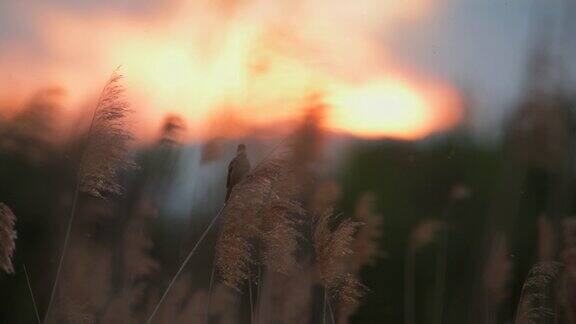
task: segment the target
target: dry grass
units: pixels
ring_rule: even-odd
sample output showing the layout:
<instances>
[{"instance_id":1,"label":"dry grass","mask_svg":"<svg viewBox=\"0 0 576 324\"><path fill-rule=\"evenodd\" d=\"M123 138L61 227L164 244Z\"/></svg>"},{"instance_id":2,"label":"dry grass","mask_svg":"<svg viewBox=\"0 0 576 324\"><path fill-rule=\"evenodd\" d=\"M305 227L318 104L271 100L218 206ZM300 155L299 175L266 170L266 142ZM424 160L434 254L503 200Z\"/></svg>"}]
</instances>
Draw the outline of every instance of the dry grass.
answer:
<instances>
[{"instance_id":1,"label":"dry grass","mask_svg":"<svg viewBox=\"0 0 576 324\"><path fill-rule=\"evenodd\" d=\"M0 269L9 274L14 274L14 269L12 261L12 257L15 249L15 241L17 237L17 234L14 228L15 227L16 217L8 206L3 203L0 203Z\"/></svg>"},{"instance_id":2,"label":"dry grass","mask_svg":"<svg viewBox=\"0 0 576 324\"><path fill-rule=\"evenodd\" d=\"M559 278L563 270L563 264L556 262L542 262L535 265L530 271L523 287L515 322L517 324L533 324L542 323L548 321L552 321L557 317L556 296L556 287Z\"/></svg>"},{"instance_id":3,"label":"dry grass","mask_svg":"<svg viewBox=\"0 0 576 324\"><path fill-rule=\"evenodd\" d=\"M512 280L513 271L512 270L513 264L510 257L506 235L500 234L495 236L492 242L492 247L485 266L483 276L483 283L491 303L497 305L501 303L510 296L511 291L509 285Z\"/></svg>"},{"instance_id":4,"label":"dry grass","mask_svg":"<svg viewBox=\"0 0 576 324\"><path fill-rule=\"evenodd\" d=\"M297 206L280 199L275 190L283 188L279 183L288 168L285 157L281 156L271 157L262 162L237 185L233 188L231 196L223 211L222 215L224 220L220 236L216 245L216 265L225 283L231 287L239 289L243 282L253 275L252 268L259 261L255 253L256 249L256 242L263 237L263 226L266 212L274 212L278 215L291 212L285 208ZM267 240L273 240L272 234L277 235L278 227L270 226ZM286 226L286 222L275 222L277 226ZM286 227L282 227L284 234L288 233Z\"/></svg>"},{"instance_id":5,"label":"dry grass","mask_svg":"<svg viewBox=\"0 0 576 324\"><path fill-rule=\"evenodd\" d=\"M328 181L314 193L316 172L313 168L320 158L322 133L319 127L321 108L314 107L299 130L290 139L287 150L267 156L253 169L229 184L230 196L220 213L213 219L170 282L166 291L160 287L164 279L160 263L151 253L153 242L147 228L159 203L157 197L136 190L136 195L128 195L128 204L122 205L105 198L123 193L124 189L119 178L123 172L136 167L128 152L132 137L127 126L130 109L125 99L121 76L116 70L105 85L94 111L90 127L84 138L78 166L76 187L64 238L64 244L43 323L132 323L136 322L161 323L201 323L207 319L212 323L237 323L242 313L242 296L238 294L246 283L252 286L250 301L253 321L280 323L307 323L315 309L314 290L319 282L339 309L355 309L366 288L359 281L359 271L363 266L374 263L378 255L378 241L381 236L381 217L373 211L373 196L366 195L359 201L354 219L337 220L327 209L338 201L341 190L336 183ZM191 275L179 278L189 260L221 215L222 223L215 247L215 266L220 277L213 290L194 289ZM0 267L7 272L14 272L11 260L14 248L14 216L5 205L0 204L0 240ZM178 119L168 119L160 143L177 146L182 122ZM110 237L98 237L101 224L117 220L120 229ZM104 217L92 218L94 210L103 211ZM118 220L110 215L125 213L127 218ZM349 312L342 313L340 323L348 318ZM72 228L78 211L80 222ZM116 243L120 246L116 251L110 248ZM93 197L82 197L81 192Z\"/></svg>"},{"instance_id":6,"label":"dry grass","mask_svg":"<svg viewBox=\"0 0 576 324\"><path fill-rule=\"evenodd\" d=\"M353 249L354 235L361 224L350 219L346 219L338 224L334 230L332 230L332 222L334 218L332 210L328 210L318 216L313 222L313 244L316 257L315 263L317 274L324 288L344 301L349 302L353 301L356 290L359 286L355 281L354 276L347 271L347 262L353 254Z\"/></svg>"},{"instance_id":7,"label":"dry grass","mask_svg":"<svg viewBox=\"0 0 576 324\"><path fill-rule=\"evenodd\" d=\"M298 266L296 259L296 253L299 247L298 243L302 236L298 229L301 221L298 217L304 216L305 212L297 203L287 200L283 200L279 197L275 195L270 201L263 212L261 235L262 253L262 264L266 266L270 270L288 275L292 273Z\"/></svg>"},{"instance_id":8,"label":"dry grass","mask_svg":"<svg viewBox=\"0 0 576 324\"><path fill-rule=\"evenodd\" d=\"M124 98L124 88L121 83L122 75L115 71L110 78L104 88L98 103L95 109L87 140L87 144L81 159L78 176L80 190L97 197L103 197L105 193L121 194L122 189L117 180L117 172L135 167L134 163L128 158L128 150L132 137L126 126L128 115L130 111L128 102Z\"/></svg>"},{"instance_id":9,"label":"dry grass","mask_svg":"<svg viewBox=\"0 0 576 324\"><path fill-rule=\"evenodd\" d=\"M375 195L368 192L361 195L357 202L354 219L363 224L358 230L353 247L354 251L352 265L352 272L357 273L365 266L373 266L381 255L379 243L383 235L383 216L375 212Z\"/></svg>"},{"instance_id":10,"label":"dry grass","mask_svg":"<svg viewBox=\"0 0 576 324\"><path fill-rule=\"evenodd\" d=\"M130 132L126 130L126 120L130 105L124 100L124 89L121 83L122 76L115 70L104 87L94 111L87 137L86 144L80 159L75 190L59 262L46 313L44 323L48 322L60 279L76 213L79 192L84 192L102 199L107 193L120 194L122 189L117 180L117 173L121 170L125 170L136 166L128 157L127 159L128 146L132 138Z\"/></svg>"}]
</instances>

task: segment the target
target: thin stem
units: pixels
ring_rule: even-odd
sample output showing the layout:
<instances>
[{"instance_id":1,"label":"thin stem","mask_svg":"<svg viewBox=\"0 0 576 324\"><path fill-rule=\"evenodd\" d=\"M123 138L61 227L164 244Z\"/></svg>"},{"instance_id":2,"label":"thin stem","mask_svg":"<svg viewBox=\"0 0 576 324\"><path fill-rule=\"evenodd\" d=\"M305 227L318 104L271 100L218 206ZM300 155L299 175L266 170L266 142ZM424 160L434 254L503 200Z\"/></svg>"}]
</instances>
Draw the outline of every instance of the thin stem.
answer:
<instances>
[{"instance_id":1,"label":"thin stem","mask_svg":"<svg viewBox=\"0 0 576 324\"><path fill-rule=\"evenodd\" d=\"M47 323L54 300L62 269L63 263L67 249L72 226L74 220L79 192L80 182L78 178L78 171L77 172L77 177L74 192L74 196L71 210L68 222L63 246L56 275L44 319L44 323ZM93 112L88 131L88 136L92 133L98 112L101 108L105 91L110 84L112 77L111 77L101 91L96 107ZM81 156L78 170L81 169L84 161L84 155ZM119 65L114 73L120 69Z\"/></svg>"},{"instance_id":2,"label":"thin stem","mask_svg":"<svg viewBox=\"0 0 576 324\"><path fill-rule=\"evenodd\" d=\"M71 209L64 240L62 251L60 257L59 264L57 270L55 279L53 284L49 301L45 315L44 319L44 323L48 322L49 317L54 301L58 284L60 280L63 264L68 246L73 222L75 217L78 197L79 193L79 183L77 180L76 186L74 191L74 195Z\"/></svg>"},{"instance_id":3,"label":"thin stem","mask_svg":"<svg viewBox=\"0 0 576 324\"><path fill-rule=\"evenodd\" d=\"M223 211L226 204L224 204L208 226L203 233L195 245L189 253L183 262L179 269L171 280L168 286L157 304L154 309L152 313L146 322L147 324L151 323L153 319L158 311L161 305L179 276L191 258L202 241L203 241L210 230L212 228ZM283 144L286 138L284 138L258 163L254 169L255 169L269 156L279 147Z\"/></svg>"},{"instance_id":4,"label":"thin stem","mask_svg":"<svg viewBox=\"0 0 576 324\"><path fill-rule=\"evenodd\" d=\"M256 306L256 321L259 322L259 316L257 316L261 313L260 309L261 305L261 298L263 282L262 275L262 265L258 265L258 275L256 285L257 285Z\"/></svg>"},{"instance_id":5,"label":"thin stem","mask_svg":"<svg viewBox=\"0 0 576 324\"><path fill-rule=\"evenodd\" d=\"M249 293L250 311L251 323L254 324L254 315L253 300L252 285L252 281L249 277L248 282Z\"/></svg>"},{"instance_id":6,"label":"thin stem","mask_svg":"<svg viewBox=\"0 0 576 324\"><path fill-rule=\"evenodd\" d=\"M204 323L207 324L209 323L210 313L211 302L212 298L214 282L216 273L216 257L217 255L216 250L215 252L212 259L212 268L209 282L208 295L208 299L207 303L205 319ZM217 238L217 242L220 238L221 234L221 229L219 229L218 231Z\"/></svg>"},{"instance_id":7,"label":"thin stem","mask_svg":"<svg viewBox=\"0 0 576 324\"><path fill-rule=\"evenodd\" d=\"M204 231L194 246L190 251L178 270L173 277L170 282L168 286L165 290L162 296L155 307L153 311L146 322L147 324L151 323L163 302L174 284L196 251L201 243L203 242L206 237L208 233L214 225L224 209L224 205L212 220L208 226Z\"/></svg>"},{"instance_id":8,"label":"thin stem","mask_svg":"<svg viewBox=\"0 0 576 324\"><path fill-rule=\"evenodd\" d=\"M332 324L336 324L334 312L330 301L330 299L327 295L327 302L330 316Z\"/></svg>"},{"instance_id":9,"label":"thin stem","mask_svg":"<svg viewBox=\"0 0 576 324\"><path fill-rule=\"evenodd\" d=\"M28 272L26 267L24 263L23 265L24 273L26 278L27 284L31 297L35 314L37 321L39 324L41 323L41 319L40 318L39 313L35 299L34 294L32 289Z\"/></svg>"},{"instance_id":10,"label":"thin stem","mask_svg":"<svg viewBox=\"0 0 576 324\"><path fill-rule=\"evenodd\" d=\"M322 318L322 323L325 324L326 324L326 318L327 300L327 294L326 289L324 289L323 298Z\"/></svg>"},{"instance_id":11,"label":"thin stem","mask_svg":"<svg viewBox=\"0 0 576 324\"><path fill-rule=\"evenodd\" d=\"M212 297L214 280L216 271L215 262L213 261L212 265L212 269L209 284L208 293L208 297L206 311L205 319L204 323L207 324L209 323L210 311L211 301Z\"/></svg>"}]
</instances>

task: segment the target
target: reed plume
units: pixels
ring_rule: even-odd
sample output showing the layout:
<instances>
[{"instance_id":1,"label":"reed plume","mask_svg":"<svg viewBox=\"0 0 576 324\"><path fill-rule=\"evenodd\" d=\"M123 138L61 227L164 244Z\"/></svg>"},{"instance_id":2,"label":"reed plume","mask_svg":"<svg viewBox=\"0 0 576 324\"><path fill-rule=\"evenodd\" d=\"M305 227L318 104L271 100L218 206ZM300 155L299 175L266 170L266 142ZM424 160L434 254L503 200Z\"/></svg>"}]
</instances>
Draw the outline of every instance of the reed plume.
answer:
<instances>
[{"instance_id":1,"label":"reed plume","mask_svg":"<svg viewBox=\"0 0 576 324\"><path fill-rule=\"evenodd\" d=\"M360 299L363 297L367 289L367 287L362 284L356 275L350 273L346 273L343 277L340 284L336 289L336 295L339 296L340 304L341 309L348 309L350 312L358 307ZM345 318L341 317L339 319L341 323L346 323Z\"/></svg>"},{"instance_id":2,"label":"reed plume","mask_svg":"<svg viewBox=\"0 0 576 324\"><path fill-rule=\"evenodd\" d=\"M493 323L497 323L498 314L501 306L510 295L510 284L512 280L513 272L513 264L509 254L507 239L504 234L498 234L492 239L490 252L484 266L482 281L485 292L484 309L484 323L488 324Z\"/></svg>"},{"instance_id":3,"label":"reed plume","mask_svg":"<svg viewBox=\"0 0 576 324\"><path fill-rule=\"evenodd\" d=\"M135 168L134 162L127 158L127 153L132 137L131 133L126 130L127 117L130 112L129 105L124 96L125 88L121 85L122 75L115 71L106 84L94 112L88 136L87 143L80 162L78 177L80 191L102 198L106 193L121 194L123 189L118 182L116 174L120 171Z\"/></svg>"},{"instance_id":4,"label":"reed plume","mask_svg":"<svg viewBox=\"0 0 576 324\"><path fill-rule=\"evenodd\" d=\"M565 265L560 300L564 307L564 312L567 322L571 324L576 323L576 272L576 217L566 217L562 223L562 238L564 245L560 255Z\"/></svg>"},{"instance_id":5,"label":"reed plume","mask_svg":"<svg viewBox=\"0 0 576 324\"><path fill-rule=\"evenodd\" d=\"M562 225L562 236L564 243L566 247L576 247L576 217L568 217L563 220Z\"/></svg>"},{"instance_id":6,"label":"reed plume","mask_svg":"<svg viewBox=\"0 0 576 324\"><path fill-rule=\"evenodd\" d=\"M368 192L361 195L357 203L355 213L353 218L364 225L358 229L353 248L354 252L353 257L352 268L353 272L358 273L362 267L370 265L374 266L380 254L379 242L383 237L382 228L383 220L382 215L378 214L374 211L375 195Z\"/></svg>"},{"instance_id":7,"label":"reed plume","mask_svg":"<svg viewBox=\"0 0 576 324\"><path fill-rule=\"evenodd\" d=\"M443 221L433 219L429 219L423 221L416 226L410 235L409 244L409 250L413 252L414 251L433 242L437 235L439 231L443 229L445 225Z\"/></svg>"},{"instance_id":8,"label":"reed plume","mask_svg":"<svg viewBox=\"0 0 576 324\"><path fill-rule=\"evenodd\" d=\"M64 95L64 91L58 87L47 87L37 91L26 105L0 132L0 149L6 151L18 153L25 157L32 162L41 162L46 159L54 137L56 129L56 114L60 107L60 99Z\"/></svg>"},{"instance_id":9,"label":"reed plume","mask_svg":"<svg viewBox=\"0 0 576 324\"><path fill-rule=\"evenodd\" d=\"M17 237L17 234L14 228L15 227L16 217L8 206L3 203L0 203L0 269L9 274L14 274L14 269L12 261L12 257L15 249L15 241Z\"/></svg>"},{"instance_id":10,"label":"reed plume","mask_svg":"<svg viewBox=\"0 0 576 324\"><path fill-rule=\"evenodd\" d=\"M563 270L563 265L558 262L542 262L537 264L531 269L523 286L521 296L516 315L515 324L536 324L554 320L558 315L556 312L556 290L559 278Z\"/></svg>"},{"instance_id":11,"label":"reed plume","mask_svg":"<svg viewBox=\"0 0 576 324\"><path fill-rule=\"evenodd\" d=\"M118 194L122 193L122 188L119 184L117 178L118 171L135 167L134 163L127 157L128 146L132 138L131 134L126 129L126 122L127 116L130 111L128 103L124 98L124 88L121 84L122 75L116 70L112 74L102 91L94 111L88 132L86 145L81 155L72 205L65 235L64 242L44 321L45 324L48 320L59 282L66 253L69 243L70 234L75 217L79 192L83 192L102 199L107 193Z\"/></svg>"},{"instance_id":12,"label":"reed plume","mask_svg":"<svg viewBox=\"0 0 576 324\"><path fill-rule=\"evenodd\" d=\"M312 236L314 249L316 257L316 270L323 287L334 295L341 298L342 301L351 302L354 298L355 293L352 291L360 286L353 282L351 274L347 272L346 260L353 254L353 249L354 235L361 223L347 219L342 221L333 231L331 225L334 217L331 208L315 218L313 222L313 232Z\"/></svg>"},{"instance_id":13,"label":"reed plume","mask_svg":"<svg viewBox=\"0 0 576 324\"><path fill-rule=\"evenodd\" d=\"M345 269L344 264L342 260L353 254L352 245L354 241L354 235L357 229L362 224L348 219L341 222L334 231L331 228L331 223L334 217L331 209L319 215L314 221L313 228L313 243L316 256L316 264L319 277L325 287L329 288L333 288L337 286L343 278Z\"/></svg>"},{"instance_id":14,"label":"reed plume","mask_svg":"<svg viewBox=\"0 0 576 324\"><path fill-rule=\"evenodd\" d=\"M406 250L404 270L404 322L407 324L414 324L416 308L415 303L415 295L416 291L415 282L415 273L416 251L421 248L434 241L439 231L445 227L445 224L441 221L433 219L428 219L419 223L411 232L408 240L408 244Z\"/></svg>"},{"instance_id":15,"label":"reed plume","mask_svg":"<svg viewBox=\"0 0 576 324\"><path fill-rule=\"evenodd\" d=\"M556 253L556 243L557 239L553 224L549 218L545 215L541 215L538 219L538 253L539 261L549 261L554 260Z\"/></svg>"},{"instance_id":16,"label":"reed plume","mask_svg":"<svg viewBox=\"0 0 576 324\"><path fill-rule=\"evenodd\" d=\"M358 307L358 301L363 295L366 289L360 282L358 278L363 267L370 265L375 265L377 259L380 255L379 241L382 239L382 216L374 211L375 197L374 193L366 192L360 196L356 205L354 219L363 224L358 230L356 234L356 238L353 245L353 254L351 260L348 264L351 272L347 274L340 289L341 290L342 302L339 308L338 323L347 323L350 316L355 313Z\"/></svg>"},{"instance_id":17,"label":"reed plume","mask_svg":"<svg viewBox=\"0 0 576 324\"><path fill-rule=\"evenodd\" d=\"M320 159L321 153L323 152L324 140L322 129L322 123L326 112L327 106L323 103L320 95L316 94L309 97L303 120L294 134L291 139L290 145L292 149L292 155L291 159L294 166L299 170L295 171L300 175L304 176L310 166Z\"/></svg>"},{"instance_id":18,"label":"reed plume","mask_svg":"<svg viewBox=\"0 0 576 324\"><path fill-rule=\"evenodd\" d=\"M180 116L176 115L169 115L164 118L159 141L160 144L167 145L177 146L181 145L182 134L186 129L184 121Z\"/></svg>"},{"instance_id":19,"label":"reed plume","mask_svg":"<svg viewBox=\"0 0 576 324\"><path fill-rule=\"evenodd\" d=\"M508 286L512 278L512 267L513 265L509 255L507 240L505 235L501 234L493 238L492 248L484 269L483 282L488 295L491 302L497 305L505 300L510 294L509 286Z\"/></svg>"},{"instance_id":20,"label":"reed plume","mask_svg":"<svg viewBox=\"0 0 576 324\"><path fill-rule=\"evenodd\" d=\"M275 195L263 212L263 216L261 236L263 248L262 257L262 263L269 269L287 275L292 273L297 267L296 254L298 247L298 241L302 236L297 227L302 222L296 217L305 215L305 212L300 205L292 201L282 199Z\"/></svg>"},{"instance_id":21,"label":"reed plume","mask_svg":"<svg viewBox=\"0 0 576 324\"><path fill-rule=\"evenodd\" d=\"M256 240L262 237L263 213L269 205L271 198L275 196L274 190L287 168L286 160L283 155L267 159L257 166L238 184L232 190L230 198L223 210L222 214L224 221L221 233L216 245L216 251L215 264L220 273L225 284L238 290L243 281L251 277L251 267L258 262L254 254Z\"/></svg>"}]
</instances>

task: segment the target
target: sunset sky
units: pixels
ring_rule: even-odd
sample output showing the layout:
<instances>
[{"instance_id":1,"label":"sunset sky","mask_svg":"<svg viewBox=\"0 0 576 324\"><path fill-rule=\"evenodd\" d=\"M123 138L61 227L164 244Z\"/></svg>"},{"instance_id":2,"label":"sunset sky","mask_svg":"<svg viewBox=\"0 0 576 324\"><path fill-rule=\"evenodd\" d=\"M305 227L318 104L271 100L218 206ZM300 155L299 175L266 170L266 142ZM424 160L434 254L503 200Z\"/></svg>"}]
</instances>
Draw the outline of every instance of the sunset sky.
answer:
<instances>
[{"instance_id":1,"label":"sunset sky","mask_svg":"<svg viewBox=\"0 0 576 324\"><path fill-rule=\"evenodd\" d=\"M348 3L323 0L279 1L251 0L190 1L182 0L159 1L141 0L118 1L58 0L31 1L2 0L0 6L0 81L4 85L0 90L0 104L8 106L20 103L34 90L44 86L61 85L68 91L67 109L88 105L114 67L122 65L132 103L141 110L140 120L152 124L167 112L183 114L193 126L206 123L217 109L228 111L243 120L258 124L290 117L301 108L310 96L321 93L333 108L328 119L333 128L368 136L390 136L404 138L417 138L449 126L460 118L459 106L464 92L477 107L471 113L472 124L481 132L493 132L510 109L522 88L532 1L472 0L361 0ZM560 0L539 7L548 15L560 19Z\"/></svg>"}]
</instances>

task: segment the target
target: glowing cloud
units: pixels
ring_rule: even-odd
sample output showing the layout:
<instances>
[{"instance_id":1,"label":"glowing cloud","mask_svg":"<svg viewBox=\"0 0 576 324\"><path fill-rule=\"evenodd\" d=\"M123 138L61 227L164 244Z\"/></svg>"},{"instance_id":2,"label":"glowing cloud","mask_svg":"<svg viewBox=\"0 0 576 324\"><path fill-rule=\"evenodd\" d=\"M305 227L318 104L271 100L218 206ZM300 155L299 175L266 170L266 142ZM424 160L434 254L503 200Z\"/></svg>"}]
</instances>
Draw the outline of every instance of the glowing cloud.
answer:
<instances>
[{"instance_id":1,"label":"glowing cloud","mask_svg":"<svg viewBox=\"0 0 576 324\"><path fill-rule=\"evenodd\" d=\"M92 96L112 69L121 63L133 105L138 109L143 126L139 131L145 135L166 112L177 112L187 118L195 136L201 136L202 128L217 109L225 109L249 124L267 124L291 118L302 109L304 100L312 93L322 93L326 102L331 106L327 120L329 127L363 136L388 136L413 139L450 126L458 120L458 99L454 91L446 84L418 79L399 66L378 40L397 23L422 18L432 13L437 4L431 0L385 1L381 0L359 0L352 3L323 0L285 1L204 1L173 1L162 10L153 15L130 17L114 15L109 12L79 13L44 8L38 20L38 32L44 48L43 55L32 54L17 43L0 47L0 68L9 71L8 86L0 91L0 98L47 84L60 84L70 92L69 107L80 106Z\"/></svg>"}]
</instances>

